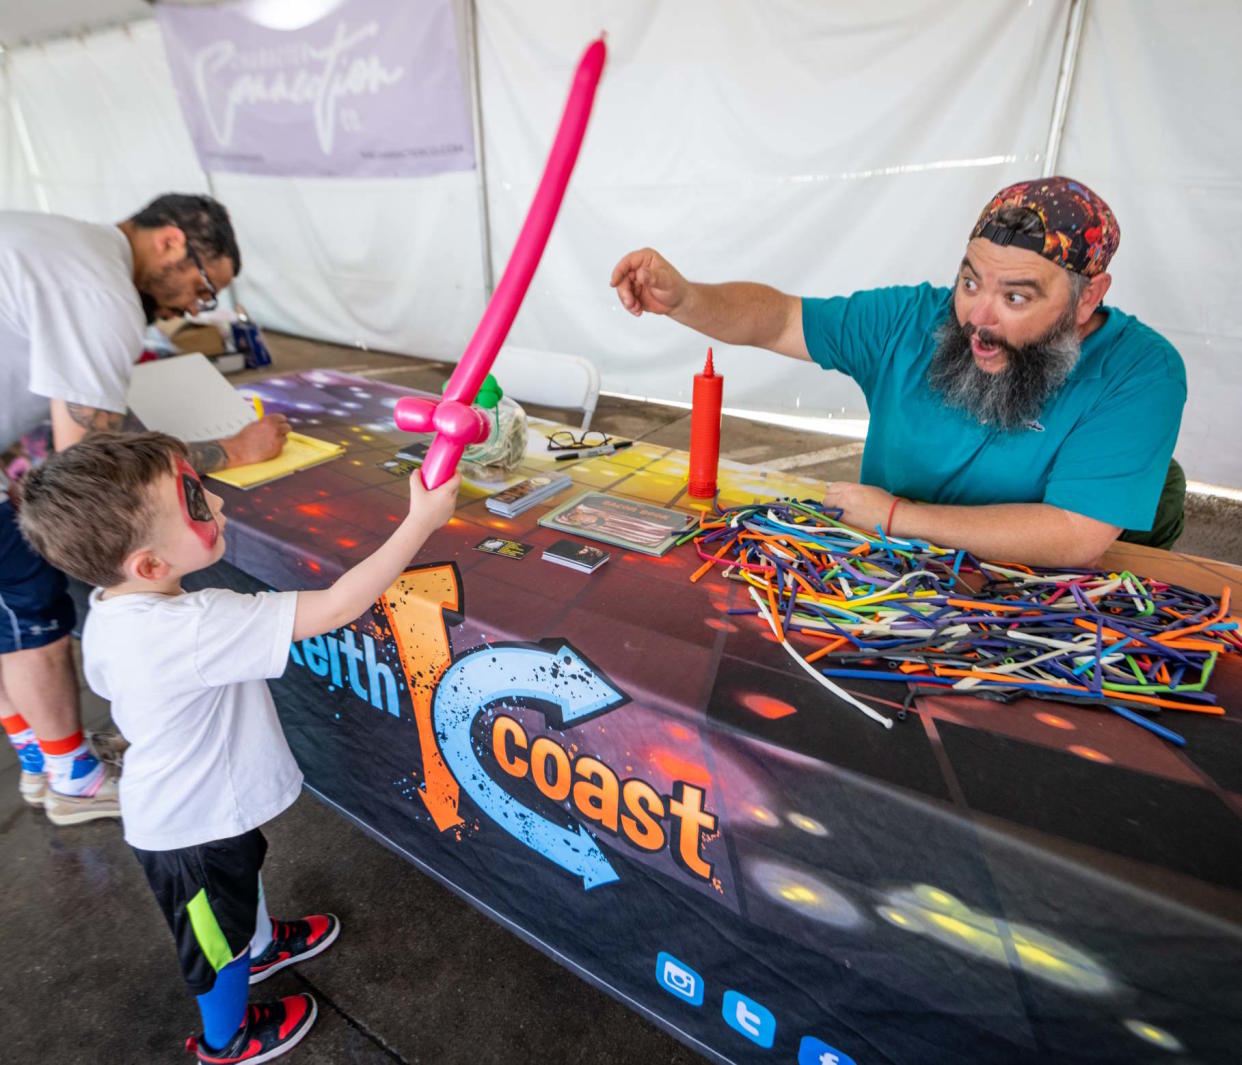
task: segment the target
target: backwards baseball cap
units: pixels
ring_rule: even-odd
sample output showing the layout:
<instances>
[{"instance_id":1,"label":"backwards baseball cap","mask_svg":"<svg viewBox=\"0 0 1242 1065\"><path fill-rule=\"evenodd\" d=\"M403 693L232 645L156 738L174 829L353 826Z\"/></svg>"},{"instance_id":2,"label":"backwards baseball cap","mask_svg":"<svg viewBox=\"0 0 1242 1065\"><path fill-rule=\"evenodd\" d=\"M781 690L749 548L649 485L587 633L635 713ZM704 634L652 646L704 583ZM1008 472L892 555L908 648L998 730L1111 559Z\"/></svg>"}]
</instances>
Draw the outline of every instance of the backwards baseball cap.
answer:
<instances>
[{"instance_id":1,"label":"backwards baseball cap","mask_svg":"<svg viewBox=\"0 0 1242 1065\"><path fill-rule=\"evenodd\" d=\"M1095 276L1106 269L1119 244L1120 234L1116 219L1108 205L1087 186L1068 178L1056 176L1019 182L999 191L983 210L971 234L971 239L982 238L1002 246L1014 246L1033 251L1059 266L1087 277ZM1043 224L1043 235L1027 233L1000 223L996 217L1004 208L1024 208L1036 213Z\"/></svg>"}]
</instances>

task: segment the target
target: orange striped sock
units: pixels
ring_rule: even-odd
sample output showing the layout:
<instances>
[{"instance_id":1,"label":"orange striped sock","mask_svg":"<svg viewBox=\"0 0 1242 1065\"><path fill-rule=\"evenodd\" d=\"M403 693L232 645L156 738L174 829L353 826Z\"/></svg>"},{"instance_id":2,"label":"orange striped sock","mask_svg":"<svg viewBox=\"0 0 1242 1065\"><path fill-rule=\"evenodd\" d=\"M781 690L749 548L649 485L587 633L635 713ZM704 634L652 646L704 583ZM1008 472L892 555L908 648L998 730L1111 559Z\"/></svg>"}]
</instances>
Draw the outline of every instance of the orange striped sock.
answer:
<instances>
[{"instance_id":1,"label":"orange striped sock","mask_svg":"<svg viewBox=\"0 0 1242 1065\"><path fill-rule=\"evenodd\" d=\"M17 755L23 772L40 774L44 771L45 761L33 731L21 715L16 713L8 716L0 717L0 721Z\"/></svg>"},{"instance_id":2,"label":"orange striped sock","mask_svg":"<svg viewBox=\"0 0 1242 1065\"><path fill-rule=\"evenodd\" d=\"M29 730L29 725L18 712L8 716L0 716L0 723L8 735L13 736Z\"/></svg>"},{"instance_id":3,"label":"orange striped sock","mask_svg":"<svg viewBox=\"0 0 1242 1065\"><path fill-rule=\"evenodd\" d=\"M103 766L89 750L81 729L69 736L53 740L38 739L39 745L43 753L50 786L52 790L64 795L93 795L103 781L106 772Z\"/></svg>"},{"instance_id":4,"label":"orange striped sock","mask_svg":"<svg viewBox=\"0 0 1242 1065\"><path fill-rule=\"evenodd\" d=\"M71 735L55 740L39 739L40 746L46 756L58 756L76 753L79 747L84 747L84 732L80 729Z\"/></svg>"}]
</instances>

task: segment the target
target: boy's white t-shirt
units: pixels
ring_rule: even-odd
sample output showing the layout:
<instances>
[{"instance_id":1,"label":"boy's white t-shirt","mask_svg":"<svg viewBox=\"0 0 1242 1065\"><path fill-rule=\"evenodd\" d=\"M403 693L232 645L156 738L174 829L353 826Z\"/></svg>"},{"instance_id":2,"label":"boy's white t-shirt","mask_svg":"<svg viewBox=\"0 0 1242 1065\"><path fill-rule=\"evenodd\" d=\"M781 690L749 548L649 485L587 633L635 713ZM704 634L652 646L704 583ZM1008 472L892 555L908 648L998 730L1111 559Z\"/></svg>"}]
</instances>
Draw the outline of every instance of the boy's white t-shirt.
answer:
<instances>
[{"instance_id":1,"label":"boy's white t-shirt","mask_svg":"<svg viewBox=\"0 0 1242 1065\"><path fill-rule=\"evenodd\" d=\"M120 785L120 803L125 840L143 850L176 850L238 835L273 818L293 803L301 790L302 776L285 740L266 681L284 673L292 640L297 592L248 595L217 588L171 596L141 593L105 598L95 589L82 637L83 671L92 690L110 702L113 721L132 746L126 751Z\"/></svg>"}]
</instances>

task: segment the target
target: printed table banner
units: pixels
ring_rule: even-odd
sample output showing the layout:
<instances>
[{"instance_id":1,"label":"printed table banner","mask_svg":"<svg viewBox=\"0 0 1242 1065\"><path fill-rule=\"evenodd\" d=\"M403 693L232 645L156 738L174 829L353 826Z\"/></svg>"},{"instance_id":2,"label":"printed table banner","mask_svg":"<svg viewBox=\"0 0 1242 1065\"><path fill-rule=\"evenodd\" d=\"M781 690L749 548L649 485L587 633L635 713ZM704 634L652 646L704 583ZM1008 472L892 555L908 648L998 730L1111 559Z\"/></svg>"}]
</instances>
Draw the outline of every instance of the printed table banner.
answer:
<instances>
[{"instance_id":1,"label":"printed table banner","mask_svg":"<svg viewBox=\"0 0 1242 1065\"><path fill-rule=\"evenodd\" d=\"M287 176L407 177L474 168L473 137L458 55L451 0L420 0L397 4L379 0L343 0L306 4L296 10L320 16L292 28L268 17L273 5L248 1L207 7L157 6L157 12L180 105L204 170Z\"/></svg>"},{"instance_id":2,"label":"printed table banner","mask_svg":"<svg viewBox=\"0 0 1242 1065\"><path fill-rule=\"evenodd\" d=\"M1242 1042L1242 662L1222 655L1210 684L1226 714L1162 715L1187 741L1184 749L1097 707L1027 698L1008 704L957 694L911 696L893 682L851 678L847 692L895 720L887 731L805 675L752 610L747 584L716 574L691 582L702 561L688 544L657 557L608 544L611 562L589 576L539 557L565 532L540 525L547 503L508 520L488 511L485 491L465 483L455 513L368 612L338 630L294 642L285 672L270 685L285 734L312 792L506 928L670 1032L706 1060L737 1065L1111 1065L1239 1062ZM408 469L395 456L418 439L395 429L391 411L408 390L371 379L312 369L265 379L246 388L301 431L347 446L338 459L247 491L214 482L229 518L226 561L187 580L189 590L221 584L243 592L323 587L378 548L409 511ZM620 452L567 464L574 486L638 508L686 508L687 453L643 440ZM1199 559L1121 545L1105 564L1210 592L1230 578ZM721 460L721 504L811 495L816 481ZM538 438L561 427L531 419L532 446L514 476L547 475L558 464ZM426 979L397 951L387 963L396 987ZM497 537L533 545L521 558L477 549Z\"/></svg>"}]
</instances>

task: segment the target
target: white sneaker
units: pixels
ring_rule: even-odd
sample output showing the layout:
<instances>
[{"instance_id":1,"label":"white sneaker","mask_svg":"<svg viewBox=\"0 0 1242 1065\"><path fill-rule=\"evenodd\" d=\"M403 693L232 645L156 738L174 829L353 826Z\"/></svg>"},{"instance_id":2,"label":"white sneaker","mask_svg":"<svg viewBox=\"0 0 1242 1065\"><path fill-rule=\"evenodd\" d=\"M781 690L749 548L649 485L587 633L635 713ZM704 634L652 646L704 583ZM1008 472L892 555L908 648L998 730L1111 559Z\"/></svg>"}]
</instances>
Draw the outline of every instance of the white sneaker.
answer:
<instances>
[{"instance_id":1,"label":"white sneaker","mask_svg":"<svg viewBox=\"0 0 1242 1065\"><path fill-rule=\"evenodd\" d=\"M74 824L102 818L120 818L120 810L118 790L120 771L115 765L104 763L105 776L94 795L75 796L62 794L48 787L45 794L43 805L49 820L60 826Z\"/></svg>"}]
</instances>

